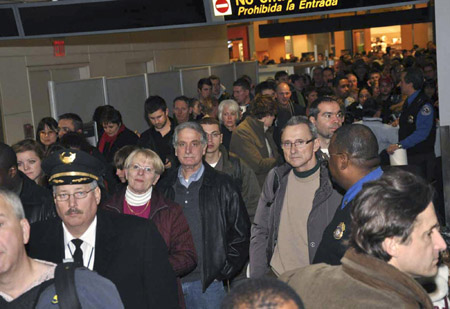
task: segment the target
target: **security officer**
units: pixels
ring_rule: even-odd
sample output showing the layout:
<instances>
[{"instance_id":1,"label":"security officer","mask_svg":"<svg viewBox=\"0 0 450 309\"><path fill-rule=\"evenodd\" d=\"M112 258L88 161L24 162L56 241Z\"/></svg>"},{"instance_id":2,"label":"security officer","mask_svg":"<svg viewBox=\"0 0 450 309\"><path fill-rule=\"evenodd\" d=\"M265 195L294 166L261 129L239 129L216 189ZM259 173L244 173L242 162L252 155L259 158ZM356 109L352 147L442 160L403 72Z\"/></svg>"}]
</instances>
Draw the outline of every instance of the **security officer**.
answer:
<instances>
[{"instance_id":1,"label":"security officer","mask_svg":"<svg viewBox=\"0 0 450 309\"><path fill-rule=\"evenodd\" d=\"M339 187L346 191L341 203L334 214L333 218L325 229L323 233L322 239L317 249L313 262L315 264L320 263L324 263L332 265L337 265L341 264L341 260L348 246L348 241L351 231L351 212L353 201L362 188L365 183L380 178L383 172L379 165L378 146L377 140L370 128L361 124L352 124L343 126L336 130L331 139L329 147L329 170L333 180Z\"/></svg>"},{"instance_id":2,"label":"security officer","mask_svg":"<svg viewBox=\"0 0 450 309\"><path fill-rule=\"evenodd\" d=\"M408 165L418 165L422 169L423 175L429 181L433 180L433 166L435 157L434 148L436 133L436 120L433 107L428 98L422 91L424 79L421 69L411 67L402 72L401 79L401 88L402 94L407 95L399 121L399 143L390 145L387 149L388 154L393 154L397 149L402 148L407 149Z\"/></svg>"}]
</instances>

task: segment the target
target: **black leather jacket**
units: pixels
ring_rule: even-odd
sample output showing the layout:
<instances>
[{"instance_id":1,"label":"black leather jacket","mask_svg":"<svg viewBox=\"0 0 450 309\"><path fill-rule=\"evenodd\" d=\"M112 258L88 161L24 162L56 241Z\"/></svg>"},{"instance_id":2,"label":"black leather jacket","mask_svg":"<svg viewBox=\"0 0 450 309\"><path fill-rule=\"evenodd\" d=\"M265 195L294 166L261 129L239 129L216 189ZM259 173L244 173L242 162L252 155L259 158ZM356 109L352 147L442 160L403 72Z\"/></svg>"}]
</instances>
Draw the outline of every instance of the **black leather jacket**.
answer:
<instances>
[{"instance_id":1,"label":"black leather jacket","mask_svg":"<svg viewBox=\"0 0 450 309\"><path fill-rule=\"evenodd\" d=\"M56 211L51 192L47 189L36 184L33 180L29 179L26 175L19 171L19 176L22 180L22 188L19 196L23 205L26 217L30 224L36 222L40 221L44 221L48 219L56 217Z\"/></svg>"},{"instance_id":2,"label":"black leather jacket","mask_svg":"<svg viewBox=\"0 0 450 309\"><path fill-rule=\"evenodd\" d=\"M203 176L203 181L199 193L199 205L203 229L202 233L203 241L203 252L197 252L203 256L203 267L201 270L201 275L203 291L215 280L224 280L231 279L241 270L248 258L250 233L250 221L244 204L241 195L229 176L215 170L206 163L203 163L205 168ZM174 184L177 180L178 169L172 169L157 185L158 190L164 194L166 198L174 200L175 196Z\"/></svg>"}]
</instances>

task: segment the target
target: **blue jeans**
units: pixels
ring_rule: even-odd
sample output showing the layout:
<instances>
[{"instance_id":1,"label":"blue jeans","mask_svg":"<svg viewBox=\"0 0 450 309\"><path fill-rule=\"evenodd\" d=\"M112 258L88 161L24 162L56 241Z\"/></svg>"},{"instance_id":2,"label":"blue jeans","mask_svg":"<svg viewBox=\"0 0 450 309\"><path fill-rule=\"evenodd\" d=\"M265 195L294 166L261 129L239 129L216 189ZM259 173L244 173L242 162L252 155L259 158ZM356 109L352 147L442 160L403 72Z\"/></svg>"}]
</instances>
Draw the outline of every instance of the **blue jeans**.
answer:
<instances>
[{"instance_id":1,"label":"blue jeans","mask_svg":"<svg viewBox=\"0 0 450 309\"><path fill-rule=\"evenodd\" d=\"M201 309L220 308L222 301L225 296L225 291L223 285L223 283L219 281L215 281L208 287L204 293L202 291L202 285L201 281L194 281L192 282L188 282L182 283L182 288L185 299L186 307L188 309Z\"/></svg>"}]
</instances>

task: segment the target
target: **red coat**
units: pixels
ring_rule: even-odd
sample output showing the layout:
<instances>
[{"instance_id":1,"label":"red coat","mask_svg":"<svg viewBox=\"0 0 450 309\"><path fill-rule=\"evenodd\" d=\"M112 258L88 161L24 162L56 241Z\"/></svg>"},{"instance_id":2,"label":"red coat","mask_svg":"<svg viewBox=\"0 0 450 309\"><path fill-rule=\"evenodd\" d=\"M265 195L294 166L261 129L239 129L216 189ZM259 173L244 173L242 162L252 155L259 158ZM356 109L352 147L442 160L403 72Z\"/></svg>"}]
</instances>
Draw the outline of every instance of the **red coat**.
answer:
<instances>
[{"instance_id":1,"label":"red coat","mask_svg":"<svg viewBox=\"0 0 450 309\"><path fill-rule=\"evenodd\" d=\"M180 308L185 308L184 296L179 278L189 273L194 270L197 264L197 256L191 232L181 206L174 202L166 198L153 188L150 204L151 209L149 219L153 221L164 240L168 248L169 261L178 278L177 280ZM120 191L116 192L110 200L100 206L103 209L123 214L123 206L125 197L126 187L123 187Z\"/></svg>"},{"instance_id":2,"label":"red coat","mask_svg":"<svg viewBox=\"0 0 450 309\"><path fill-rule=\"evenodd\" d=\"M192 271L197 266L197 257L192 236L186 219L180 206L174 202L166 198L153 188L151 199L151 208L149 218L155 223L168 248L169 257L169 261L173 268L177 276L181 277ZM123 205L125 197L126 187L119 191L108 201L100 206L102 209L123 213Z\"/></svg>"}]
</instances>

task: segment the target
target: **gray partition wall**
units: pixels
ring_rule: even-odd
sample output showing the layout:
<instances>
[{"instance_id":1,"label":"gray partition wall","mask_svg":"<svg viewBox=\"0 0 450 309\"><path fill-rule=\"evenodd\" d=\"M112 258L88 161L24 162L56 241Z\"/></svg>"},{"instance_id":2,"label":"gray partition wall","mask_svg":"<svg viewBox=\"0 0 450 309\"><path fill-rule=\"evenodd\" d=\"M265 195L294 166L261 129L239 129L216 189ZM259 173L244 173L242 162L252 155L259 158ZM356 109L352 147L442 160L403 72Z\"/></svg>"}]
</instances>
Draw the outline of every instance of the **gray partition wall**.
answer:
<instances>
[{"instance_id":1,"label":"gray partition wall","mask_svg":"<svg viewBox=\"0 0 450 309\"><path fill-rule=\"evenodd\" d=\"M182 84L183 90L183 94L189 98L198 97L197 86L198 82L201 78L210 77L210 71L209 67L200 67L198 68L192 68L179 70L181 71Z\"/></svg>"},{"instance_id":2,"label":"gray partition wall","mask_svg":"<svg viewBox=\"0 0 450 309\"><path fill-rule=\"evenodd\" d=\"M211 75L215 75L219 77L222 85L224 85L228 94L232 94L233 91L232 86L236 78L235 79L234 70L234 66L231 64L227 64L223 65L212 65L210 71L211 71Z\"/></svg>"},{"instance_id":3,"label":"gray partition wall","mask_svg":"<svg viewBox=\"0 0 450 309\"><path fill-rule=\"evenodd\" d=\"M169 72L151 73L147 74L147 78L149 93L151 95L158 95L162 97L166 102L171 115L172 114L173 100L174 98L183 94L181 84L181 72L175 71L177 72Z\"/></svg>"},{"instance_id":4,"label":"gray partition wall","mask_svg":"<svg viewBox=\"0 0 450 309\"><path fill-rule=\"evenodd\" d=\"M65 82L57 82L49 81L49 92L51 111L52 116L57 120L59 115L66 113L75 113L79 115L85 123L91 120L96 107L107 104L108 100L105 90L106 82L105 78L92 78L94 79L89 79Z\"/></svg>"},{"instance_id":5,"label":"gray partition wall","mask_svg":"<svg viewBox=\"0 0 450 309\"><path fill-rule=\"evenodd\" d=\"M127 128L133 131L137 131L140 133L148 129L148 125L145 119L144 108L144 103L148 95L148 87L145 74L135 76L131 76L107 79L106 82L106 88L108 100L108 103L121 112L123 122Z\"/></svg>"},{"instance_id":6,"label":"gray partition wall","mask_svg":"<svg viewBox=\"0 0 450 309\"><path fill-rule=\"evenodd\" d=\"M236 62L232 64L235 66L235 73L236 79L242 76L243 75L249 75L255 85L258 83L258 62L254 61L255 62Z\"/></svg>"}]
</instances>

